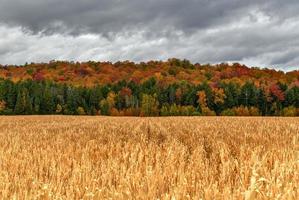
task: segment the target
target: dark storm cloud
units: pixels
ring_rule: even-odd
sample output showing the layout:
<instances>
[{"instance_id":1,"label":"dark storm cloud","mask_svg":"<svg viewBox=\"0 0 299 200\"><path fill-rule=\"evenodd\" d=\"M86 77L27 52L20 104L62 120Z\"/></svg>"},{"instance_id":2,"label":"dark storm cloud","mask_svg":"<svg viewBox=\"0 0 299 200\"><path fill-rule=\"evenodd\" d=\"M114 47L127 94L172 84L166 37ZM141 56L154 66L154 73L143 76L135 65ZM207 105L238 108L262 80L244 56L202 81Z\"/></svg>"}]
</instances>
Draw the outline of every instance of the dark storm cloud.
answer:
<instances>
[{"instance_id":1,"label":"dark storm cloud","mask_svg":"<svg viewBox=\"0 0 299 200\"><path fill-rule=\"evenodd\" d=\"M271 0L172 0L41 0L0 0L0 63L21 63L27 61L47 61L53 59L90 60L88 59L121 60L131 59L135 61L140 61L152 59L166 59L170 57L186 58L196 62L212 63L230 61L242 62L251 65L276 66L280 68L293 69L299 66L297 56L299 44L299 0Z\"/></svg>"},{"instance_id":2,"label":"dark storm cloud","mask_svg":"<svg viewBox=\"0 0 299 200\"><path fill-rule=\"evenodd\" d=\"M273 18L279 16L283 17L277 19L282 19L298 13L294 4L298 5L297 1L273 1L253 0L249 1L239 0L218 0L214 1L206 0L146 0L148 1L140 0L61 0L2 0L0 8L0 18L2 22L14 25L19 25L29 29L35 32L44 31L54 32L63 30L72 30L72 32L94 32L99 33L116 32L121 31L127 28L138 28L138 26L148 28L153 28L154 31L158 31L166 27L173 27L180 30L187 31L201 29L231 22L247 14L252 9L258 8L264 11ZM254 20L254 15L251 19Z\"/></svg>"}]
</instances>

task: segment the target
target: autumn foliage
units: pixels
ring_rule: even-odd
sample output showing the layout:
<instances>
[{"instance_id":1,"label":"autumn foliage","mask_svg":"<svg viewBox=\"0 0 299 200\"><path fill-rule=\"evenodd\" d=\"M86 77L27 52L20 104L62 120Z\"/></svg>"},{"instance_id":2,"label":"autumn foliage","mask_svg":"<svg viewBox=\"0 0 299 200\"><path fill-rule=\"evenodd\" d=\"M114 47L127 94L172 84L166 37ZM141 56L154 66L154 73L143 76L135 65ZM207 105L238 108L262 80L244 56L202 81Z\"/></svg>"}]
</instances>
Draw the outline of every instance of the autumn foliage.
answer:
<instances>
[{"instance_id":1,"label":"autumn foliage","mask_svg":"<svg viewBox=\"0 0 299 200\"><path fill-rule=\"evenodd\" d=\"M48 63L33 63L22 66L16 66L10 65L0 66L0 77L5 78L9 78L15 81L31 79L36 80L50 80L58 82L84 86L92 86L98 84L115 83L122 80L132 81L139 83L153 76L163 84L168 84L181 81L186 81L195 84L205 81L215 84L220 80L228 80L241 83L245 81L250 80L258 84L265 82L274 83L278 81L290 84L298 84L299 75L299 71L294 71L286 73L272 69L251 68L237 63L231 64L224 63L214 65L206 64L202 65L197 63L193 64L186 60L181 60L173 58L166 61L153 61L137 63L126 61L113 63L109 62L93 62L93 61L81 63L77 62L55 61ZM272 89L275 94L275 85ZM282 97L277 93L280 99Z\"/></svg>"},{"instance_id":2,"label":"autumn foliage","mask_svg":"<svg viewBox=\"0 0 299 200\"><path fill-rule=\"evenodd\" d=\"M271 69L250 68L237 63L231 64L224 63L214 65L197 63L193 64L189 61L172 58L166 61L153 61L137 63L126 61L113 63L109 62L75 62L53 61L49 63L33 63L22 66L0 66L0 88L1 114L41 114L96 115L129 116L145 116L202 115L206 116L223 115L248 116L266 115L276 115L295 116L299 107L299 71L284 72Z\"/></svg>"}]
</instances>

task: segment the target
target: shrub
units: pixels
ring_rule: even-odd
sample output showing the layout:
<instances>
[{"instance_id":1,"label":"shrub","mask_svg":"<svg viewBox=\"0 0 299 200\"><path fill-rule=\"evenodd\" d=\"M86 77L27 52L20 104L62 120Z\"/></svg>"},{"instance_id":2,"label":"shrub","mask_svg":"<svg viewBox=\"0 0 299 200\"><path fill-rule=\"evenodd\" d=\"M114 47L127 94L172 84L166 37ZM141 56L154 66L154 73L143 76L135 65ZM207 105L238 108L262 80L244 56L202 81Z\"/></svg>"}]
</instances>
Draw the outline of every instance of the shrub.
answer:
<instances>
[{"instance_id":1,"label":"shrub","mask_svg":"<svg viewBox=\"0 0 299 200\"><path fill-rule=\"evenodd\" d=\"M196 111L192 113L192 116L202 116L202 114L200 112Z\"/></svg>"},{"instance_id":2,"label":"shrub","mask_svg":"<svg viewBox=\"0 0 299 200\"><path fill-rule=\"evenodd\" d=\"M128 109L124 109L124 116L134 116L134 112L132 108L126 108Z\"/></svg>"},{"instance_id":3,"label":"shrub","mask_svg":"<svg viewBox=\"0 0 299 200\"><path fill-rule=\"evenodd\" d=\"M57 114L62 113L63 108L62 107L60 104L57 104L56 108L56 112Z\"/></svg>"},{"instance_id":4,"label":"shrub","mask_svg":"<svg viewBox=\"0 0 299 200\"><path fill-rule=\"evenodd\" d=\"M82 107L78 107L77 110L76 110L79 115L85 115L86 114L84 108Z\"/></svg>"},{"instance_id":5,"label":"shrub","mask_svg":"<svg viewBox=\"0 0 299 200\"><path fill-rule=\"evenodd\" d=\"M0 111L3 111L6 107L6 102L4 100L0 100Z\"/></svg>"},{"instance_id":6,"label":"shrub","mask_svg":"<svg viewBox=\"0 0 299 200\"><path fill-rule=\"evenodd\" d=\"M235 110L229 109L225 109L227 110L222 111L220 115L223 116L235 116L236 115L234 111Z\"/></svg>"},{"instance_id":7,"label":"shrub","mask_svg":"<svg viewBox=\"0 0 299 200\"><path fill-rule=\"evenodd\" d=\"M284 108L282 111L282 115L285 116L296 116L297 115L297 111L296 107L292 106L291 106Z\"/></svg>"},{"instance_id":8,"label":"shrub","mask_svg":"<svg viewBox=\"0 0 299 200\"><path fill-rule=\"evenodd\" d=\"M177 105L175 104L173 104L170 106L169 113L171 116L176 116L180 115L180 111Z\"/></svg>"},{"instance_id":9,"label":"shrub","mask_svg":"<svg viewBox=\"0 0 299 200\"><path fill-rule=\"evenodd\" d=\"M180 109L180 114L184 116L190 116L196 111L194 107L192 106L181 106Z\"/></svg>"},{"instance_id":10,"label":"shrub","mask_svg":"<svg viewBox=\"0 0 299 200\"><path fill-rule=\"evenodd\" d=\"M120 112L115 108L111 108L110 111L110 116L121 116Z\"/></svg>"},{"instance_id":11,"label":"shrub","mask_svg":"<svg viewBox=\"0 0 299 200\"><path fill-rule=\"evenodd\" d=\"M250 116L260 116L260 113L258 108L254 107L250 107L249 110Z\"/></svg>"},{"instance_id":12,"label":"shrub","mask_svg":"<svg viewBox=\"0 0 299 200\"><path fill-rule=\"evenodd\" d=\"M209 107L203 107L202 110L202 114L205 116L216 116L216 113L208 108Z\"/></svg>"},{"instance_id":13,"label":"shrub","mask_svg":"<svg viewBox=\"0 0 299 200\"><path fill-rule=\"evenodd\" d=\"M163 116L168 116L169 114L168 107L164 105L163 105L160 111L160 115Z\"/></svg>"},{"instance_id":14,"label":"shrub","mask_svg":"<svg viewBox=\"0 0 299 200\"><path fill-rule=\"evenodd\" d=\"M233 110L235 112L236 116L250 116L250 114L248 108L244 106L240 106L238 107L234 107Z\"/></svg>"},{"instance_id":15,"label":"shrub","mask_svg":"<svg viewBox=\"0 0 299 200\"><path fill-rule=\"evenodd\" d=\"M259 109L255 107L246 107L242 105L243 106L235 107L231 110L235 113L236 116L259 116L260 114Z\"/></svg>"}]
</instances>

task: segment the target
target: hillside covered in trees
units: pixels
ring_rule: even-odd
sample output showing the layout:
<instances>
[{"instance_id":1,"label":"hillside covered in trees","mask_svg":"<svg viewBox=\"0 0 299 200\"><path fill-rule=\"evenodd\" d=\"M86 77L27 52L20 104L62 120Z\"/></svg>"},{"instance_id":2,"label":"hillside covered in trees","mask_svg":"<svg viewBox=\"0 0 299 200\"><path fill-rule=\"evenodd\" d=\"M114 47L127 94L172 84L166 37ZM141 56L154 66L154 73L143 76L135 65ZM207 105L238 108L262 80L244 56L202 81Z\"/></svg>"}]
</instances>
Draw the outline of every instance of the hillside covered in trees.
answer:
<instances>
[{"instance_id":1,"label":"hillside covered in trees","mask_svg":"<svg viewBox=\"0 0 299 200\"><path fill-rule=\"evenodd\" d=\"M226 115L247 116L251 115L276 116L280 115L287 116L299 116L299 71L285 72L268 69L250 68L237 63L233 64L204 65L191 63L187 60L170 59L166 62L158 61L152 61L145 63L134 63L129 61L112 63L108 62L88 62L82 63L55 61L49 63L27 64L20 66L0 66L0 114L76 114L126 116L167 116L184 115L188 116L195 115Z\"/></svg>"}]
</instances>

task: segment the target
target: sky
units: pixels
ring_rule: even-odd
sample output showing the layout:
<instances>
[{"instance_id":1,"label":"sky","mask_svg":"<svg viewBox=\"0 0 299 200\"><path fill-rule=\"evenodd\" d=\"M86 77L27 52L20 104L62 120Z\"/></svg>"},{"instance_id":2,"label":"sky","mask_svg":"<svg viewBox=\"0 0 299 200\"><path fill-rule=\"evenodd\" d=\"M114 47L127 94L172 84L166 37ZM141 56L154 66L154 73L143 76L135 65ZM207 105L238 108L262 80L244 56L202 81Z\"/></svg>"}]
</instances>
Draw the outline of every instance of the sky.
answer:
<instances>
[{"instance_id":1,"label":"sky","mask_svg":"<svg viewBox=\"0 0 299 200\"><path fill-rule=\"evenodd\" d=\"M173 57L190 60L194 63L207 63L238 62L251 66L274 68L286 71L299 69L299 0L172 0L20 0L0 0L0 64L21 64L33 62L47 62L53 60L86 61L90 60L101 61L110 61L129 60L137 62L153 60L166 60Z\"/></svg>"}]
</instances>

